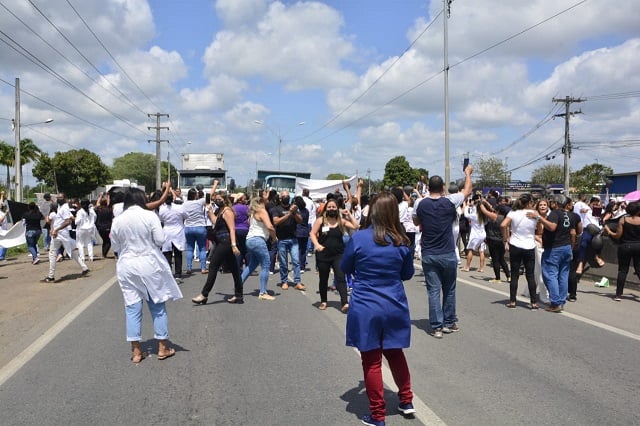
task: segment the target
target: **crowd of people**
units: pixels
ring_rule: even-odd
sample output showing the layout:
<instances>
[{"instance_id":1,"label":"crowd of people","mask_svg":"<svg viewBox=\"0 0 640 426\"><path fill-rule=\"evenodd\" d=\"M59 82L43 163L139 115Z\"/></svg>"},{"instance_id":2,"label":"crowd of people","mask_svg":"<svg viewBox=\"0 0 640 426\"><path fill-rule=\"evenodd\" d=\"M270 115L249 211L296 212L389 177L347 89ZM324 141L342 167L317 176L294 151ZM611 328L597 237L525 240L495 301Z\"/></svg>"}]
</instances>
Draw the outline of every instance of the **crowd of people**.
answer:
<instances>
[{"instance_id":1,"label":"crowd of people","mask_svg":"<svg viewBox=\"0 0 640 426\"><path fill-rule=\"evenodd\" d=\"M234 285L233 296L225 298L229 304L244 304L244 284L260 265L258 300L275 301L277 292L268 288L270 275L278 274L280 290L306 290L311 283L301 281L308 268L307 258L314 255L319 299L316 307L324 312L329 306L330 288L339 296L339 310L347 315L346 343L359 349L371 413L362 418L364 425L384 425L385 405L381 374L382 356L388 361L398 388L399 411L406 415L414 414L409 369L402 349L409 347L411 330L408 305L402 282L413 276L415 259L421 261L426 283L431 334L437 339L460 330L456 306L457 271L470 272L476 252L480 261L476 270L483 273L486 260L490 260L494 283L499 283L503 272L510 287L507 308L516 309L519 277L524 272L530 309L536 310L543 301L548 312L561 312L567 301L576 301L577 282L589 263L601 266L602 233L618 242L618 273L614 300L621 301L631 261L640 272L640 203L615 200L603 207L599 198L579 195L576 202L563 194L546 198L523 194L512 200L493 191L485 195L473 190L472 165L466 165L464 183L447 187L440 176L423 177L414 185L402 186L368 196L362 194L362 180L352 193L348 182L322 199L311 200L308 189L293 198L288 191L263 190L249 199L244 193L230 194L218 190L216 180L207 194L202 187L189 188L185 198L167 182L162 189L148 196L139 190L114 188L91 204L88 200L67 200L65 194L46 195L40 205L30 203L24 217L27 244L34 265L39 262L38 245L41 235L49 260L49 272L44 281L54 283L56 264L67 256L79 265L82 276L90 273L87 263L95 259L93 245L101 239L103 258L111 251L117 259L116 272L125 303L126 337L131 343L131 360L138 364L148 355L140 349L142 305L146 301L153 320L154 335L158 342L158 359L167 359L176 353L169 343L168 320L164 302L182 298L181 279L199 269L206 277L202 290L191 299L194 304L206 305L219 272L231 273Z\"/></svg>"}]
</instances>

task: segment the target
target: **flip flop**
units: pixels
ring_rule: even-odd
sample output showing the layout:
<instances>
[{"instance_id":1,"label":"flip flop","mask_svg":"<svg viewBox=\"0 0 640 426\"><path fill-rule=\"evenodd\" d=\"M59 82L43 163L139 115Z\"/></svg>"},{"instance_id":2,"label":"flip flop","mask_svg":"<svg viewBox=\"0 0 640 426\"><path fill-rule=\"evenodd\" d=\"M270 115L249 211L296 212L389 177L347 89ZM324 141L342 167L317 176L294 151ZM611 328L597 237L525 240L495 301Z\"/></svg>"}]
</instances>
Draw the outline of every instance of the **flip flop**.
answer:
<instances>
[{"instance_id":1,"label":"flip flop","mask_svg":"<svg viewBox=\"0 0 640 426\"><path fill-rule=\"evenodd\" d=\"M319 311L320 310L326 310L327 308L327 303L323 302L318 306Z\"/></svg>"},{"instance_id":2,"label":"flip flop","mask_svg":"<svg viewBox=\"0 0 640 426\"><path fill-rule=\"evenodd\" d=\"M601 260L597 261L596 262L599 267L603 267L605 265L605 261Z\"/></svg>"},{"instance_id":3,"label":"flip flop","mask_svg":"<svg viewBox=\"0 0 640 426\"><path fill-rule=\"evenodd\" d=\"M160 360L164 360L171 357L175 355L176 352L174 348L170 348L168 354L162 356L158 355L157 359Z\"/></svg>"},{"instance_id":4,"label":"flip flop","mask_svg":"<svg viewBox=\"0 0 640 426\"><path fill-rule=\"evenodd\" d=\"M141 358L137 361L134 360L134 356L131 357L131 361L132 360L134 364L138 364L147 357L147 353L146 352L142 352L140 355Z\"/></svg>"}]
</instances>

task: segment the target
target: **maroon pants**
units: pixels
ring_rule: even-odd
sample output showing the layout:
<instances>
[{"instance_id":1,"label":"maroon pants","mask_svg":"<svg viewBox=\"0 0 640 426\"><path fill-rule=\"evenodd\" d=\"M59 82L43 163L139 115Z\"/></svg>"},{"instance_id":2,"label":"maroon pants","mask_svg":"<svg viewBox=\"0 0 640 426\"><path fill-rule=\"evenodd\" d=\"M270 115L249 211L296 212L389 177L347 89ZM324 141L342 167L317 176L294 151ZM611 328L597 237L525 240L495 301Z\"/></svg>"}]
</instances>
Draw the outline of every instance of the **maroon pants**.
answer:
<instances>
[{"instance_id":1,"label":"maroon pants","mask_svg":"<svg viewBox=\"0 0 640 426\"><path fill-rule=\"evenodd\" d=\"M374 420L381 421L385 421L386 407L384 396L384 388L382 376L382 354L387 359L394 381L399 390L398 397L401 404L412 403L413 395L411 388L409 369L402 349L391 349L387 350L377 349L372 351L361 352L361 356L366 390L370 403L370 407L371 415Z\"/></svg>"}]
</instances>

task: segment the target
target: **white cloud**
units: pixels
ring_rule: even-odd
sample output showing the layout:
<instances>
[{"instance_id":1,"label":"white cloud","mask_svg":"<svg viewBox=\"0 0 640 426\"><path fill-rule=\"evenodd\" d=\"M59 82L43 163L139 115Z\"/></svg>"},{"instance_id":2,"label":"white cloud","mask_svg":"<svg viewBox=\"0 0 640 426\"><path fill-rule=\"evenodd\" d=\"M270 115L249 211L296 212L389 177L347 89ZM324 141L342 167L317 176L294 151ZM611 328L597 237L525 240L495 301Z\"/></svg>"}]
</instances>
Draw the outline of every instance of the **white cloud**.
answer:
<instances>
[{"instance_id":1,"label":"white cloud","mask_svg":"<svg viewBox=\"0 0 640 426\"><path fill-rule=\"evenodd\" d=\"M353 45L339 33L343 24L342 17L333 9L321 3L315 2L294 3L290 8L279 2L273 2L268 11L256 25L251 28L231 28L217 33L215 40L206 50L203 58L207 75L226 73L247 77L257 76L268 81L282 82L287 89L294 90L337 87L349 84L354 80L354 75L341 67L341 62L347 59L353 52Z\"/></svg>"}]
</instances>

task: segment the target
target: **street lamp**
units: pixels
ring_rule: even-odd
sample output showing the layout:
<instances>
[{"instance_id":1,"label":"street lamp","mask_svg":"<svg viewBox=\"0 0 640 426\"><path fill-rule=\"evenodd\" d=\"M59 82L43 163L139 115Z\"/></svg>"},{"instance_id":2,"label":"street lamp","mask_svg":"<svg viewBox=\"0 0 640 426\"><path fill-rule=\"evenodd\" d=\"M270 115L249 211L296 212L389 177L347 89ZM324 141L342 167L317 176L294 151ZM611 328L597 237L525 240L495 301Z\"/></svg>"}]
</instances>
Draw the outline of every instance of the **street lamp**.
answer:
<instances>
[{"instance_id":1,"label":"street lamp","mask_svg":"<svg viewBox=\"0 0 640 426\"><path fill-rule=\"evenodd\" d=\"M45 121L27 124L20 124L20 110L17 102L16 115L11 124L15 134L15 156L14 161L15 171L14 175L15 183L15 200L18 202L22 202L22 173L20 141L20 129L23 127L27 127L39 124L47 124L55 121L51 118L46 119Z\"/></svg>"},{"instance_id":2,"label":"street lamp","mask_svg":"<svg viewBox=\"0 0 640 426\"><path fill-rule=\"evenodd\" d=\"M272 134L278 138L278 171L282 170L281 169L281 154L282 138L283 136L281 132L279 127L278 126L278 131L277 133L269 126L264 122L259 120L254 120L254 124L265 126ZM301 126L305 124L305 122L304 121L297 123L297 126Z\"/></svg>"}]
</instances>

